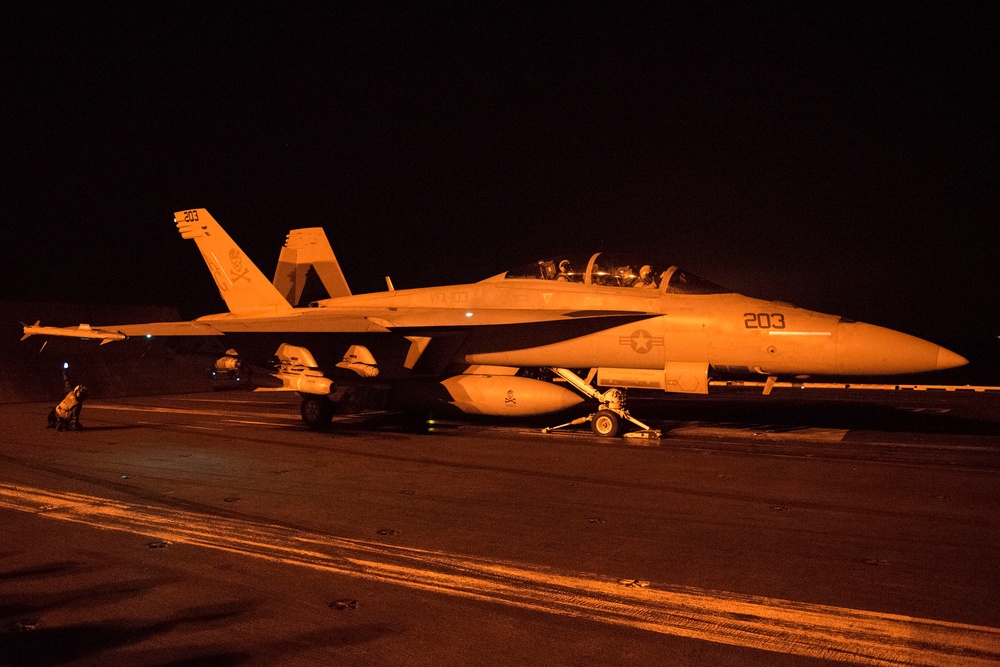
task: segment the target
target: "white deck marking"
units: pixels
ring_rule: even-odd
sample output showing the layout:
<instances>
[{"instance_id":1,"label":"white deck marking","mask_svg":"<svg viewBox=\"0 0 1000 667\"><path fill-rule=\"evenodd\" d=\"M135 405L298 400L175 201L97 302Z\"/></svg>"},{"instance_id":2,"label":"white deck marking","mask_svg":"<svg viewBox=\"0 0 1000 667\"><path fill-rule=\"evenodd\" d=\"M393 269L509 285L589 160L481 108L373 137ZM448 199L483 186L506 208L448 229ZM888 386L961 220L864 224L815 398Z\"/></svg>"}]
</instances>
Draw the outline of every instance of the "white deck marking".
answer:
<instances>
[{"instance_id":1,"label":"white deck marking","mask_svg":"<svg viewBox=\"0 0 1000 667\"><path fill-rule=\"evenodd\" d=\"M788 429L776 428L766 425L724 426L694 422L689 422L682 425L668 430L667 436L709 437L724 438L750 438L779 441L791 440L798 441L840 442L849 431L842 429L807 427Z\"/></svg>"},{"instance_id":2,"label":"white deck marking","mask_svg":"<svg viewBox=\"0 0 1000 667\"><path fill-rule=\"evenodd\" d=\"M224 422L228 423L248 425L277 426L281 426L286 425L286 422L271 422L236 419L223 419Z\"/></svg>"},{"instance_id":3,"label":"white deck marking","mask_svg":"<svg viewBox=\"0 0 1000 667\"><path fill-rule=\"evenodd\" d=\"M655 582L648 588L623 587L616 576L561 571L525 564L336 537L243 520L0 483L0 507L105 529L123 531L175 542L228 551L282 563L397 584L411 588L730 645L866 665L986 666L1000 664L1000 629L988 627L689 587L673 587Z\"/></svg>"},{"instance_id":4,"label":"white deck marking","mask_svg":"<svg viewBox=\"0 0 1000 667\"><path fill-rule=\"evenodd\" d=\"M88 410L102 410L132 412L142 412L221 417L227 416L234 417L245 417L247 412L238 410L202 410L190 408L173 408L153 406L133 405L116 405L90 401L86 405ZM254 412L252 416L265 418L280 419L288 421L298 421L298 416L288 413L276 413Z\"/></svg>"}]
</instances>

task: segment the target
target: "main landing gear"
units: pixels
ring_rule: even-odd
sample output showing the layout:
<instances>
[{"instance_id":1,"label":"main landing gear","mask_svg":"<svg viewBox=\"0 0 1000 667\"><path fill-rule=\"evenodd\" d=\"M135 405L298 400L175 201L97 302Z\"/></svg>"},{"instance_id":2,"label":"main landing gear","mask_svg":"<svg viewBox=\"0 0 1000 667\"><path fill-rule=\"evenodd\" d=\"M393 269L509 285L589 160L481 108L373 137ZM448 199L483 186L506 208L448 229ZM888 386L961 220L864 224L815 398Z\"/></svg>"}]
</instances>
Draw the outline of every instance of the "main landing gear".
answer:
<instances>
[{"instance_id":1,"label":"main landing gear","mask_svg":"<svg viewBox=\"0 0 1000 667\"><path fill-rule=\"evenodd\" d=\"M301 414L303 421L310 430L324 431L330 428L334 411L334 406L330 399L325 395L309 394L303 394L301 406Z\"/></svg>"},{"instance_id":2,"label":"main landing gear","mask_svg":"<svg viewBox=\"0 0 1000 667\"><path fill-rule=\"evenodd\" d=\"M603 393L590 384L590 377L585 380L571 370L559 368L551 368L553 372L561 377L584 395L598 400L599 408L595 413L558 426L544 428L542 433L548 433L556 429L590 422L592 431L597 435L607 437L614 437L620 434L625 422L631 422L641 430L625 433L625 437L659 438L661 434L659 430L653 429L630 415L625 406L626 398L624 390L612 387Z\"/></svg>"}]
</instances>

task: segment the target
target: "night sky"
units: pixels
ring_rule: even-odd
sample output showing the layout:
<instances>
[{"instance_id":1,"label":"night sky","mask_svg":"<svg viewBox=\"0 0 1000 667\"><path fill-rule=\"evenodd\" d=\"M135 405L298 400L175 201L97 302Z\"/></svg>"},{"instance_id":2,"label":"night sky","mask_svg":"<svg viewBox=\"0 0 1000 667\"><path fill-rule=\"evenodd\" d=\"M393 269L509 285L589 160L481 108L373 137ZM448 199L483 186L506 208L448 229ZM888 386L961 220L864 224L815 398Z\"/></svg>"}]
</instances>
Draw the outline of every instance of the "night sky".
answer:
<instances>
[{"instance_id":1,"label":"night sky","mask_svg":"<svg viewBox=\"0 0 1000 667\"><path fill-rule=\"evenodd\" d=\"M856 4L771 3L764 9L690 5L672 12L649 5L500 3L339 4L153 3L42 5L7 20L3 50L3 201L2 300L176 304L187 318L225 309L193 242L181 240L172 220L173 211L205 206L269 277L289 228L324 226L354 292L382 290L387 273L397 288L475 281L540 257L602 249L639 249L664 265L675 264L741 292L896 328L939 342L1000 335L998 88L1000 84L1000 4Z\"/></svg>"}]
</instances>

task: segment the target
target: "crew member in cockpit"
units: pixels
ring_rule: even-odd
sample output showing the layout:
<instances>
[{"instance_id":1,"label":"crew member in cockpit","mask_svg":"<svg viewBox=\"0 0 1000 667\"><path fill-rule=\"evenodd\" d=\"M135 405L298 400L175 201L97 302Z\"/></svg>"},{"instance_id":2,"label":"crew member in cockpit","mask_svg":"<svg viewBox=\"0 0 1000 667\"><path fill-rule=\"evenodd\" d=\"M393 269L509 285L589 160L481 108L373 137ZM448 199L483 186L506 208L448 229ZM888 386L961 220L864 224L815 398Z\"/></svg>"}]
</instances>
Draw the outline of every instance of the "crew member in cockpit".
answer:
<instances>
[{"instance_id":1,"label":"crew member in cockpit","mask_svg":"<svg viewBox=\"0 0 1000 667\"><path fill-rule=\"evenodd\" d=\"M633 285L633 287L642 288L656 288L655 280L651 265L643 265L640 269L638 278Z\"/></svg>"},{"instance_id":2,"label":"crew member in cockpit","mask_svg":"<svg viewBox=\"0 0 1000 667\"><path fill-rule=\"evenodd\" d=\"M626 287L634 286L639 279L634 269L629 265L617 267L615 272L619 286Z\"/></svg>"},{"instance_id":3,"label":"crew member in cockpit","mask_svg":"<svg viewBox=\"0 0 1000 667\"><path fill-rule=\"evenodd\" d=\"M559 271L556 280L564 281L568 281L571 279L572 269L570 261L567 258L559 262Z\"/></svg>"}]
</instances>

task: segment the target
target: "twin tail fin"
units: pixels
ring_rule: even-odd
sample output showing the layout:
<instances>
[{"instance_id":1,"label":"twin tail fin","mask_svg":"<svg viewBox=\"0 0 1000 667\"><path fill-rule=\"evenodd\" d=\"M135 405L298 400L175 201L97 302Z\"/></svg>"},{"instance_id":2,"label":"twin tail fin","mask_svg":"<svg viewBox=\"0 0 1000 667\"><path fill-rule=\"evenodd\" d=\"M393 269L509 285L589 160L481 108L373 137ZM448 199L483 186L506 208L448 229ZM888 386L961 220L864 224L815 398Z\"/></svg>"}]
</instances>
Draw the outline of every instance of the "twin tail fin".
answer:
<instances>
[{"instance_id":1,"label":"twin tail fin","mask_svg":"<svg viewBox=\"0 0 1000 667\"><path fill-rule=\"evenodd\" d=\"M287 310L292 307L286 299L243 252L206 209L200 208L175 212L175 222L183 238L195 241L229 310L234 313L238 312Z\"/></svg>"}]
</instances>

